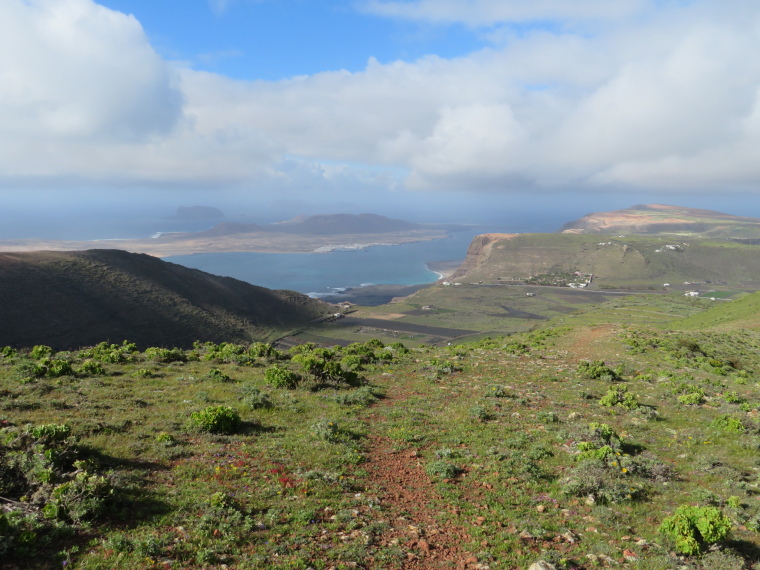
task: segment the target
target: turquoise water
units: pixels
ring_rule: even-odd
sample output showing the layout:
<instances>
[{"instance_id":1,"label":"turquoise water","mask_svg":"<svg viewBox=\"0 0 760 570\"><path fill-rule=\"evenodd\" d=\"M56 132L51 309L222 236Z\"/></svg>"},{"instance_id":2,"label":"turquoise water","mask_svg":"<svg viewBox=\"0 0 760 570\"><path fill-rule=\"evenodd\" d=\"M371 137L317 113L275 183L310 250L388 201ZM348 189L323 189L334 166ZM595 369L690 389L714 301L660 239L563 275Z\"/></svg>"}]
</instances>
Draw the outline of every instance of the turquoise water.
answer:
<instances>
[{"instance_id":1,"label":"turquoise water","mask_svg":"<svg viewBox=\"0 0 760 570\"><path fill-rule=\"evenodd\" d=\"M426 267L426 262L443 261L463 259L473 236L484 231L481 227L477 232L457 232L444 239L390 246L375 246L360 250L337 251L317 254L222 253L165 257L165 260L218 275L233 277L260 286L276 289L288 289L316 296L331 294L342 290L373 284L415 285L435 282L440 276Z\"/></svg>"}]
</instances>

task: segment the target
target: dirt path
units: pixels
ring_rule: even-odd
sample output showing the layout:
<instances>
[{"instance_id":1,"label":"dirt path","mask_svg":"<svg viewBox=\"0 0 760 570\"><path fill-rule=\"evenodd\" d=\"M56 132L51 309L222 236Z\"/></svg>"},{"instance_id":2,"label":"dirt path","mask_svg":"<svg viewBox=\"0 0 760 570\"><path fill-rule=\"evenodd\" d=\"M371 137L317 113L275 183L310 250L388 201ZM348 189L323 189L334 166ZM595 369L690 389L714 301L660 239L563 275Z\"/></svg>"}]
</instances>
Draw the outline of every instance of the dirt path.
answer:
<instances>
[{"instance_id":1,"label":"dirt path","mask_svg":"<svg viewBox=\"0 0 760 570\"><path fill-rule=\"evenodd\" d=\"M408 554L402 568L412 570L429 570L454 567L460 569L477 568L477 559L460 547L471 538L463 528L446 520L457 513L445 511L441 498L427 474L417 451L410 449L398 450L398 444L392 440L375 435L369 437L370 444L366 453L367 461L363 466L369 474L370 486L375 488L383 506L391 529L383 535L387 545L398 545ZM390 407L401 405L411 394L397 391L397 387L389 387L388 394L379 406ZM370 425L380 420L381 411L377 409L367 418Z\"/></svg>"},{"instance_id":2,"label":"dirt path","mask_svg":"<svg viewBox=\"0 0 760 570\"><path fill-rule=\"evenodd\" d=\"M383 505L390 518L391 531L385 535L389 541L403 543L409 551L403 568L419 570L428 569L451 568L453 562L459 568L466 568L469 562L478 562L460 549L460 545L470 537L463 529L448 522L440 523L435 503L440 504L440 498L420 462L416 451L406 450L394 453L392 441L373 436L368 461L365 465L372 482L376 486Z\"/></svg>"}]
</instances>

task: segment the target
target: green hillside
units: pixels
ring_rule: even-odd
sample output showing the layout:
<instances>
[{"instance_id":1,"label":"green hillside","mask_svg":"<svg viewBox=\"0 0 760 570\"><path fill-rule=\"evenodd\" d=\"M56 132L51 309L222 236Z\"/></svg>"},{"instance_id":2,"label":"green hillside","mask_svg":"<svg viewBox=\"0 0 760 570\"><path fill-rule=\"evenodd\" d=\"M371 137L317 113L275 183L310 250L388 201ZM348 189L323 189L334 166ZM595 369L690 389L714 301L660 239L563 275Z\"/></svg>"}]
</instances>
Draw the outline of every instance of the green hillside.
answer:
<instances>
[{"instance_id":1,"label":"green hillside","mask_svg":"<svg viewBox=\"0 0 760 570\"><path fill-rule=\"evenodd\" d=\"M570 281L574 279L570 273L577 271L586 274L593 274L592 288L633 289L661 289L665 283L680 287L685 281L699 283L702 289L714 287L753 289L760 288L760 246L740 244L728 241L706 240L675 241L671 238L634 236L622 237L576 234L523 234L508 238L498 239L467 255L476 258L464 262L463 271L451 278L465 282L524 282L532 277L544 278L548 284L555 275Z\"/></svg>"},{"instance_id":2,"label":"green hillside","mask_svg":"<svg viewBox=\"0 0 760 570\"><path fill-rule=\"evenodd\" d=\"M19 352L6 348L0 357L0 555L3 568L244 568L249 569L336 568L526 568L541 560L543 567L567 570L617 567L645 570L755 569L760 556L757 451L760 441L760 337L754 333L668 333L647 328L600 325L555 328L446 348L412 348L374 341L328 350L306 345L281 353L266 345L198 344L191 350L151 348L140 353L133 345L103 345L60 354L42 346Z\"/></svg>"},{"instance_id":3,"label":"green hillside","mask_svg":"<svg viewBox=\"0 0 760 570\"><path fill-rule=\"evenodd\" d=\"M717 329L726 330L745 329L756 330L760 329L760 291L727 303L713 303L713 307L688 317L674 321L669 325L680 330L694 330Z\"/></svg>"}]
</instances>

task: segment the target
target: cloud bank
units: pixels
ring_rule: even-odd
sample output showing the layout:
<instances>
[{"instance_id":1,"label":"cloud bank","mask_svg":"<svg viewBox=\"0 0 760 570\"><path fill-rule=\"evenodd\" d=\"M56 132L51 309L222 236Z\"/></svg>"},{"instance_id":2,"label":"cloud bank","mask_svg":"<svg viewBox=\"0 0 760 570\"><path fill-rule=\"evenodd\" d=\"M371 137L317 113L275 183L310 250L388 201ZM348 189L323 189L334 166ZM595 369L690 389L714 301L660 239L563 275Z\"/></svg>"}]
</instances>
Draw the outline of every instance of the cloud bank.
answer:
<instances>
[{"instance_id":1,"label":"cloud bank","mask_svg":"<svg viewBox=\"0 0 760 570\"><path fill-rule=\"evenodd\" d=\"M91 0L6 0L0 4L0 182L46 185L75 180L116 187L125 183L303 188L339 185L354 192L445 190L503 192L630 188L678 191L756 189L760 176L760 4L738 0L676 2L614 1L421 0L414 2L370 1L363 8L377 16L473 26L492 38L490 46L451 60L433 55L414 61L379 62L371 58L361 72L334 70L274 82L237 80L188 68L158 57L136 18L104 8ZM512 26L540 20L553 25Z\"/></svg>"}]
</instances>

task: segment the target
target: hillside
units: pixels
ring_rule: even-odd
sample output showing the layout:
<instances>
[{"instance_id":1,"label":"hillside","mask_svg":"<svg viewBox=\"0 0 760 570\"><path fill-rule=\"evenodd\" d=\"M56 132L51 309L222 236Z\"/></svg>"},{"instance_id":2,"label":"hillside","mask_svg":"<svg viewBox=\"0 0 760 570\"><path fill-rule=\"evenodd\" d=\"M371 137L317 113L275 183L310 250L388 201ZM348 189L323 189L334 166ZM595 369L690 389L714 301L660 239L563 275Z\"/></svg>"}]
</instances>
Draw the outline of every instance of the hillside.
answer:
<instances>
[{"instance_id":1,"label":"hillside","mask_svg":"<svg viewBox=\"0 0 760 570\"><path fill-rule=\"evenodd\" d=\"M760 292L756 292L728 303L720 303L696 314L685 318L672 321L669 325L680 330L704 330L708 329L719 330L734 330L739 329L760 330Z\"/></svg>"},{"instance_id":2,"label":"hillside","mask_svg":"<svg viewBox=\"0 0 760 570\"><path fill-rule=\"evenodd\" d=\"M634 206L630 208L607 212L591 213L579 219L566 223L560 231L564 233L583 233L616 235L620 234L629 235L667 234L688 237L708 237L752 239L760 238L760 219L735 216L715 211L657 204Z\"/></svg>"},{"instance_id":3,"label":"hillside","mask_svg":"<svg viewBox=\"0 0 760 570\"><path fill-rule=\"evenodd\" d=\"M0 457L5 468L0 469L0 553L3 569L83 568L244 568L248 569L343 568L427 570L460 569L581 570L620 568L635 570L756 570L760 554L758 483L760 336L741 331L681 333L618 325L559 326L533 332L450 347L406 349L402 344L371 341L327 349L306 345L281 354L267 346L205 345L189 350L137 350L127 345L54 354L41 346L32 351L0 350Z\"/></svg>"},{"instance_id":4,"label":"hillside","mask_svg":"<svg viewBox=\"0 0 760 570\"><path fill-rule=\"evenodd\" d=\"M756 245L740 244L732 241L691 239L687 241L661 237L636 236L611 238L606 236L564 233L560 234L523 234L511 236L478 236L474 240L464 264L449 280L456 281L510 284L515 283L529 283L541 285L564 284L587 281L589 275L593 275L589 289L662 289L666 282L674 288L706 290L726 288L760 290L760 249ZM574 275L575 271L584 275Z\"/></svg>"},{"instance_id":5,"label":"hillside","mask_svg":"<svg viewBox=\"0 0 760 570\"><path fill-rule=\"evenodd\" d=\"M323 235L358 234L373 234L399 232L421 229L422 225L378 215L365 213L356 215L350 214L317 215L301 217L282 223L265 226L266 231L289 233Z\"/></svg>"},{"instance_id":6,"label":"hillside","mask_svg":"<svg viewBox=\"0 0 760 570\"><path fill-rule=\"evenodd\" d=\"M45 344L61 350L107 341L118 342L127 338L142 347L154 345L189 347L195 340L244 342L272 339L302 325L307 321L330 312L328 305L292 291L273 291L230 278L223 278L140 254L133 254L117 250L94 250L79 252L0 253L0 345L23 346Z\"/></svg>"}]
</instances>

